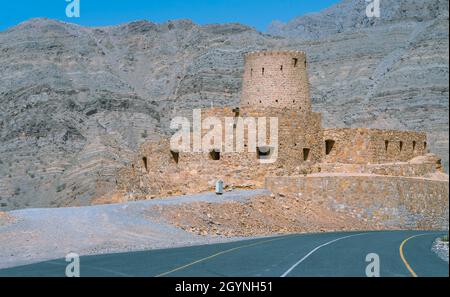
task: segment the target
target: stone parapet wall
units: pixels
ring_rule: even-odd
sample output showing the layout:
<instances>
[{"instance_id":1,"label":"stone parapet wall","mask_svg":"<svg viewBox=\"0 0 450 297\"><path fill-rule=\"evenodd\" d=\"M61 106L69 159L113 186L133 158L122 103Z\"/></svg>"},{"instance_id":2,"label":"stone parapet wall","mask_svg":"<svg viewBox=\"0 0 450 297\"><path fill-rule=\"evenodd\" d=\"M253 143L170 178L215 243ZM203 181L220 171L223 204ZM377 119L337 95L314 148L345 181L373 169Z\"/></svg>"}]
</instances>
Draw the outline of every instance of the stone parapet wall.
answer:
<instances>
[{"instance_id":1,"label":"stone parapet wall","mask_svg":"<svg viewBox=\"0 0 450 297\"><path fill-rule=\"evenodd\" d=\"M311 199L324 203L337 212L344 211L353 213L358 217L374 223L382 223L387 226L402 229L448 229L449 181L443 181L420 178L413 178L370 175L333 174L325 175L273 177L266 177L266 188L275 193L295 194L304 199Z\"/></svg>"},{"instance_id":2,"label":"stone parapet wall","mask_svg":"<svg viewBox=\"0 0 450 297\"><path fill-rule=\"evenodd\" d=\"M428 163L417 164L405 163L377 164L352 164L330 163L322 163L317 165L320 169L321 172L334 173L341 173L364 174L386 175L393 176L416 177L424 177L431 174L435 173L441 169L438 164Z\"/></svg>"},{"instance_id":3,"label":"stone parapet wall","mask_svg":"<svg viewBox=\"0 0 450 297\"><path fill-rule=\"evenodd\" d=\"M425 133L408 131L399 131L359 128L331 128L329 129L324 129L324 136L325 140L333 143L332 150L331 148L323 161L333 163L349 163L353 164L376 163L384 163L400 161L408 161L413 158L428 153L427 142L427 137Z\"/></svg>"}]
</instances>

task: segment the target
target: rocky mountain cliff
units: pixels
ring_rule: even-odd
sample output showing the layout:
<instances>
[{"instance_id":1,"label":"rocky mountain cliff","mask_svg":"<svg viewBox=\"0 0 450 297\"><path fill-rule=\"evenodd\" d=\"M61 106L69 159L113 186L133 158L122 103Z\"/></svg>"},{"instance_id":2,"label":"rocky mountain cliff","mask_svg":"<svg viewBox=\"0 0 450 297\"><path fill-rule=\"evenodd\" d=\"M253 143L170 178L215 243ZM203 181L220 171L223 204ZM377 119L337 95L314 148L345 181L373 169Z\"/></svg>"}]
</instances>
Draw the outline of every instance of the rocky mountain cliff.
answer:
<instances>
[{"instance_id":1,"label":"rocky mountain cliff","mask_svg":"<svg viewBox=\"0 0 450 297\"><path fill-rule=\"evenodd\" d=\"M302 48L309 53L311 82L313 89L313 102L316 110L325 113L325 125L420 130L428 132L432 151L441 156L448 172L448 141L449 71L448 0L381 0L381 18L368 19L365 14L366 2L357 0L344 0L324 11L299 17L285 24L276 21L268 28L271 34L285 37L298 48Z\"/></svg>"},{"instance_id":2,"label":"rocky mountain cliff","mask_svg":"<svg viewBox=\"0 0 450 297\"><path fill-rule=\"evenodd\" d=\"M286 24L275 20L270 26L268 30L270 34L294 38L309 39L318 39L327 37L344 32L352 32L371 27L391 25L397 23L418 23L435 20L437 18L444 18L448 17L448 1L444 0L380 0L380 18L368 18L365 13L367 5L374 0L343 0L337 4L329 8L317 13L312 13L295 18Z\"/></svg>"},{"instance_id":3,"label":"rocky mountain cliff","mask_svg":"<svg viewBox=\"0 0 450 297\"><path fill-rule=\"evenodd\" d=\"M347 0L323 12L298 18L289 23L272 25L267 35L240 24L198 26L187 19L158 24L141 21L110 27L88 28L46 19L32 19L0 33L0 210L28 207L83 205L115 189L115 171L127 164L141 143L168 131L168 122L173 115L194 107L237 105L239 100L244 53L252 50L273 49L299 49L308 52L314 109L323 113L325 126L365 126L381 128L424 130L430 133L431 150L448 159L448 3L436 0L418 1L382 1L382 6L392 5L389 18L369 22L365 17L365 2L357 0Z\"/></svg>"},{"instance_id":4,"label":"rocky mountain cliff","mask_svg":"<svg viewBox=\"0 0 450 297\"><path fill-rule=\"evenodd\" d=\"M275 38L265 36L247 27L238 24L198 26L189 21L183 20L159 24L142 21L106 28L88 28L46 19L33 19L0 33L0 208L4 209L88 204L92 198L101 196L115 187L115 171L126 164L142 142L168 130L169 117L178 109L211 104L226 105L238 102L241 80L242 54L250 50L276 45Z\"/></svg>"}]
</instances>

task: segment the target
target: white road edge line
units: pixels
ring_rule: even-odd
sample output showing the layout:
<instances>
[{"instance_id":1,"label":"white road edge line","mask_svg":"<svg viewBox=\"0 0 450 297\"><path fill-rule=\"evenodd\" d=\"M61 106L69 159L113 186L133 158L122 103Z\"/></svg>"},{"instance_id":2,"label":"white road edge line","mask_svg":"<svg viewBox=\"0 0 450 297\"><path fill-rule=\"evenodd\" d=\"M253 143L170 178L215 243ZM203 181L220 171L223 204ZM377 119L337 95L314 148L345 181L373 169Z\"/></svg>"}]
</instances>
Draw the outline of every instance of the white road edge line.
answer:
<instances>
[{"instance_id":1,"label":"white road edge line","mask_svg":"<svg viewBox=\"0 0 450 297\"><path fill-rule=\"evenodd\" d=\"M359 233L361 234L356 234L338 238L323 244L317 247L312 250L306 255L296 263L283 274L282 273L281 277L285 277L293 270L305 260L315 252L321 248L336 242L347 238L364 235L369 233Z\"/></svg>"}]
</instances>

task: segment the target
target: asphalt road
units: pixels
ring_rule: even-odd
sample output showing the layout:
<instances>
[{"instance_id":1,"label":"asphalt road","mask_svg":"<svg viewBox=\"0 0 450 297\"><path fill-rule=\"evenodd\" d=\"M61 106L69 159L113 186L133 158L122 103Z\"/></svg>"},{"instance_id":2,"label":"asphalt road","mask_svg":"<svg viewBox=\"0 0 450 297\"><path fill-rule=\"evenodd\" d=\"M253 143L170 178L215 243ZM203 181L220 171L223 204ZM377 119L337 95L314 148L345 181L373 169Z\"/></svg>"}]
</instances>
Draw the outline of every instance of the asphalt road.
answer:
<instances>
[{"instance_id":1,"label":"asphalt road","mask_svg":"<svg viewBox=\"0 0 450 297\"><path fill-rule=\"evenodd\" d=\"M380 276L385 277L413 277L449 276L449 265L431 251L433 240L447 232L401 231L385 232L354 232L292 235L227 243L180 248L80 257L80 276L141 276L148 277L152 276L167 277L208 276L217 277L228 276L232 277L249 276L257 277L338 276L348 276L365 277L367 264L366 255L374 253L379 256L380 266ZM0 276L64 276L67 263L64 258L35 264L0 270Z\"/></svg>"}]
</instances>

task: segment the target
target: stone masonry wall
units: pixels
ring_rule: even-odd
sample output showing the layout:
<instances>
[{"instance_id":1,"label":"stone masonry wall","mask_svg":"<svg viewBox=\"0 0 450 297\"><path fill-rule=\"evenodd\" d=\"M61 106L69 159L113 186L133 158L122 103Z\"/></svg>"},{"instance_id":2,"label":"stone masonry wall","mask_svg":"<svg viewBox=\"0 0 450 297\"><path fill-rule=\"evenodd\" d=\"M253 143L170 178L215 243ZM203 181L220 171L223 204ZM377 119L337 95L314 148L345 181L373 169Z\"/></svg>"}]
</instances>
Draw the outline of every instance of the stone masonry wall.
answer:
<instances>
[{"instance_id":1,"label":"stone masonry wall","mask_svg":"<svg viewBox=\"0 0 450 297\"><path fill-rule=\"evenodd\" d=\"M338 128L334 129L324 129L324 140L333 141L334 143L332 148L323 161L330 163L346 163L353 164L376 163L385 163L399 161L408 161L413 158L427 153L426 134L421 132L401 131L395 131L358 128L359 129L343 128Z\"/></svg>"},{"instance_id":2,"label":"stone masonry wall","mask_svg":"<svg viewBox=\"0 0 450 297\"><path fill-rule=\"evenodd\" d=\"M226 186L232 188L258 188L263 187L265 178L268 174L275 175L313 173L318 162L322 159L323 155L321 119L320 114L277 109L247 108L236 109L228 108L213 108L202 110L201 115L202 119L213 116L222 122L222 129L225 129L225 117L277 117L279 126L279 149L277 161L271 164L264 164L260 162L257 152L249 152L248 147L244 147L244 152L226 152L222 149L216 161L211 152L184 152L172 151L168 137L157 142L149 142L142 146L131 166L122 170L118 176L118 188L127 193L135 193L133 199L145 199L155 196L159 197L180 194L195 193L212 190L217 179L223 180ZM245 132L244 144L248 144L247 130ZM209 129L202 129L202 135L206 134ZM267 131L269 131L269 119L267 119Z\"/></svg>"},{"instance_id":3,"label":"stone masonry wall","mask_svg":"<svg viewBox=\"0 0 450 297\"><path fill-rule=\"evenodd\" d=\"M306 53L298 51L284 51L280 52L272 51L266 52L258 52L250 53L245 56L245 62L241 103L242 107L248 106L259 107L290 108L290 109L311 111L311 106L309 84L307 70Z\"/></svg>"},{"instance_id":4,"label":"stone masonry wall","mask_svg":"<svg viewBox=\"0 0 450 297\"><path fill-rule=\"evenodd\" d=\"M414 178L368 175L334 174L326 175L295 176L285 177L266 177L266 187L274 193L293 193L304 199L312 199L323 203L338 212L342 211L354 213L357 217L375 223L382 223L389 227L413 229L448 229L449 185L448 180L443 181L420 178Z\"/></svg>"},{"instance_id":5,"label":"stone masonry wall","mask_svg":"<svg viewBox=\"0 0 450 297\"><path fill-rule=\"evenodd\" d=\"M365 174L386 175L393 176L416 177L425 177L438 171L442 170L442 167L435 163L421 163L417 164L405 163L396 163L374 164L353 164L331 163L322 163L317 165L321 168L321 172L334 173L358 173Z\"/></svg>"},{"instance_id":6,"label":"stone masonry wall","mask_svg":"<svg viewBox=\"0 0 450 297\"><path fill-rule=\"evenodd\" d=\"M240 117L244 119L251 117L255 119L262 117L266 117L266 136L268 140L270 136L270 117L274 117L278 119L278 157L275 166L284 168L288 172L292 172L296 167L305 165L309 166L316 163L320 162L323 156L321 117L320 114L301 111L271 108L242 108L238 109L228 108L213 108L202 110L201 116L203 120L209 117L215 117L222 122L223 132L225 132L225 117L232 118ZM249 152L247 147L248 143L248 135L247 126L245 126L244 139L245 147L243 152L235 153L224 153L224 147L221 148L221 158L227 158L230 162L234 162L238 165L256 166L260 164L256 152ZM198 162L202 154L188 153L180 154L179 162L180 166L189 166L189 163ZM205 135L209 130L204 128L201 135ZM236 130L233 130L235 139L237 137ZM224 137L221 142L225 143Z\"/></svg>"},{"instance_id":7,"label":"stone masonry wall","mask_svg":"<svg viewBox=\"0 0 450 297\"><path fill-rule=\"evenodd\" d=\"M415 157L427 154L428 152L427 137L426 133L407 131L389 131L372 129L370 130L371 142L370 150L373 154L373 163L382 163L396 161L408 161Z\"/></svg>"}]
</instances>

